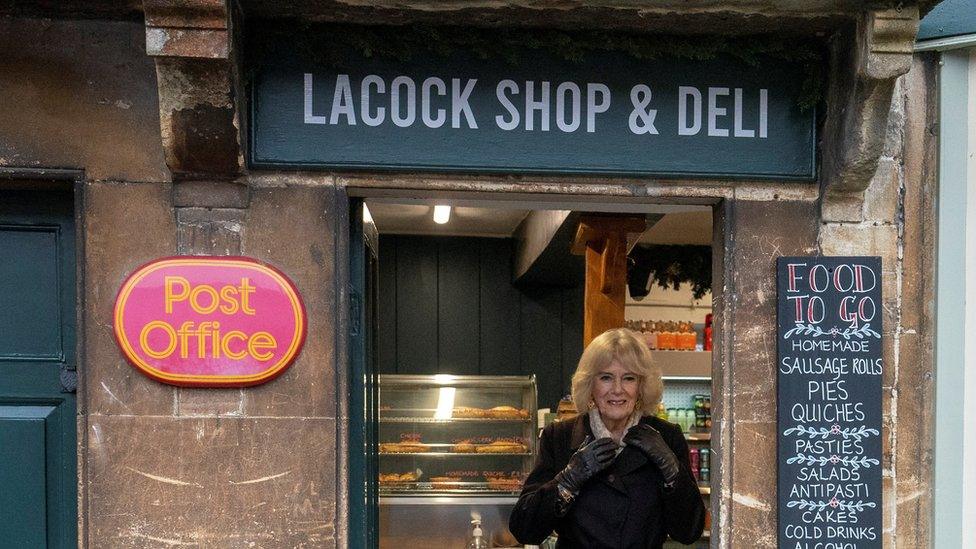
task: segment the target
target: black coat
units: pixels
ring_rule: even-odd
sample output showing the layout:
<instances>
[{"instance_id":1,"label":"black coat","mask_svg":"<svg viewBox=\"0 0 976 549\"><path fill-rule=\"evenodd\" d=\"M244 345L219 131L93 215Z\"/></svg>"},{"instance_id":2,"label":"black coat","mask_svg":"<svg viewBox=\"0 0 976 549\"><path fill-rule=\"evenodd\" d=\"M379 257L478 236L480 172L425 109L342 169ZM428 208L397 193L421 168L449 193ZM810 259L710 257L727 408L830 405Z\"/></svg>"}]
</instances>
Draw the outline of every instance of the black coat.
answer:
<instances>
[{"instance_id":1,"label":"black coat","mask_svg":"<svg viewBox=\"0 0 976 549\"><path fill-rule=\"evenodd\" d=\"M679 542L690 544L700 538L704 527L705 510L697 484L690 470L689 451L680 427L652 416L646 416L640 421L657 429L677 457L680 464L680 473L672 490L666 492L660 472L639 449L629 446L625 447L607 469L598 474L583 486L564 517L557 516L559 497L554 476L566 466L571 456L587 436L592 434L587 414L582 414L574 420L552 424L544 429L541 438L538 460L527 480L510 518L509 529L521 543L538 544L554 531L558 533L558 549L583 548L656 549L661 547L668 536Z\"/></svg>"}]
</instances>

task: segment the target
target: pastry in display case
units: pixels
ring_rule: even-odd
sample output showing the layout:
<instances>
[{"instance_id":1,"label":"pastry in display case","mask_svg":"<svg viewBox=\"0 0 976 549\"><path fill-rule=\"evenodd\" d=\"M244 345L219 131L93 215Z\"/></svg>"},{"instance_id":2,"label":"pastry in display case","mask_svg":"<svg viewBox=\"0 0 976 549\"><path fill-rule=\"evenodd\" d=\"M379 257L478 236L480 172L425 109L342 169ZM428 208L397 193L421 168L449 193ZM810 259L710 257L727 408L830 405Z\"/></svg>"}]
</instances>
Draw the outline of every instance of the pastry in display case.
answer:
<instances>
[{"instance_id":1,"label":"pastry in display case","mask_svg":"<svg viewBox=\"0 0 976 549\"><path fill-rule=\"evenodd\" d=\"M535 376L380 375L379 380L379 484L381 495L517 495L534 462L536 401Z\"/></svg>"}]
</instances>

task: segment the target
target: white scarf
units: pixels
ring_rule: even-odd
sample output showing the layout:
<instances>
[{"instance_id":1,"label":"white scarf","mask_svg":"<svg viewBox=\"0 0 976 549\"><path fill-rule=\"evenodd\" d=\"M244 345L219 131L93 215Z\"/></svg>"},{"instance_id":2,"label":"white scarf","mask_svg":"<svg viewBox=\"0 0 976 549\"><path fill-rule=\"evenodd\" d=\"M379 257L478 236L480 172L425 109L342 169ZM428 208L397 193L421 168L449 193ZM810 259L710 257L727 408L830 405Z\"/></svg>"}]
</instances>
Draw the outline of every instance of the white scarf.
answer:
<instances>
[{"instance_id":1,"label":"white scarf","mask_svg":"<svg viewBox=\"0 0 976 549\"><path fill-rule=\"evenodd\" d=\"M588 415L591 429L596 439L604 438L608 437L614 439L618 446L616 453L619 454L625 446L622 440L623 436L619 439L614 436L605 425L600 415L598 408L595 407L589 410ZM624 435L632 427L638 424L642 416L642 411L636 410L628 420L627 424L624 430Z\"/></svg>"}]
</instances>

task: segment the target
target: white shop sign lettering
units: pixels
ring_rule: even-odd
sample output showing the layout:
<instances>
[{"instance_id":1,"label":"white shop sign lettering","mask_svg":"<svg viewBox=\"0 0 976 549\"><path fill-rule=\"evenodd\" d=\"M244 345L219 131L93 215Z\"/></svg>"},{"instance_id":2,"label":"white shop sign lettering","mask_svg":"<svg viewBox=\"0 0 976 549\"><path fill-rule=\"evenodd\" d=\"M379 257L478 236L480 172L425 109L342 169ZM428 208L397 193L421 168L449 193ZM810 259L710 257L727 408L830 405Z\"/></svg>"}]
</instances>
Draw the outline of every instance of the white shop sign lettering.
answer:
<instances>
[{"instance_id":1,"label":"white shop sign lettering","mask_svg":"<svg viewBox=\"0 0 976 549\"><path fill-rule=\"evenodd\" d=\"M419 82L408 76L397 76L389 82L375 74L354 81L348 74L338 74L328 87L332 90L331 102L317 101L316 82L312 73L304 73L304 123L313 125L386 126L405 128L421 124L427 128L478 129L479 125L470 101L479 79L428 77ZM497 109L488 116L497 128L508 131L519 129L527 131L597 132L599 115L608 111L614 99L608 85L596 82L578 83L503 79L494 86ZM673 118L677 136L706 135L710 137L764 139L768 137L768 90L764 88L749 90L742 88L677 86L677 105L663 105ZM635 135L659 135L655 122L661 109L655 106L653 88L647 84L637 84L630 89L629 100L628 130ZM744 103L748 99L755 103L757 116L744 115Z\"/></svg>"}]
</instances>

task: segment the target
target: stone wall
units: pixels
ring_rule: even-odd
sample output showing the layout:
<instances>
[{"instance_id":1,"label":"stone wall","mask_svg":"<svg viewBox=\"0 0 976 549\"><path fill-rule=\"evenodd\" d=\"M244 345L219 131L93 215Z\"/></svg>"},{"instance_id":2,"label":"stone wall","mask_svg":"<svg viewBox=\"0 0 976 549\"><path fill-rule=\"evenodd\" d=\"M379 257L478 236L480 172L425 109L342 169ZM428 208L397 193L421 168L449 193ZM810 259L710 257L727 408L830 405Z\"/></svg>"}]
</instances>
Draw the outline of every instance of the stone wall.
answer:
<instances>
[{"instance_id":1,"label":"stone wall","mask_svg":"<svg viewBox=\"0 0 976 549\"><path fill-rule=\"evenodd\" d=\"M0 120L0 166L84 169L89 180L168 181L170 176L164 160L159 129L154 63L144 53L144 25L132 22L72 21L0 18Z\"/></svg>"},{"instance_id":2,"label":"stone wall","mask_svg":"<svg viewBox=\"0 0 976 549\"><path fill-rule=\"evenodd\" d=\"M464 176L258 173L233 181L171 181L163 156L154 62L144 54L144 27L139 23L2 19L0 25L3 73L19 75L0 90L0 166L84 169L80 193L81 296L79 422L80 546L85 547L199 546L204 547L343 547L346 471L342 456L349 413L344 403L345 332L346 194L371 189L413 196L452 192L474 197L525 195L536 201L554 199L604 203L691 203L713 205L716 213L716 359L714 377L717 426L713 542L714 547L776 547L775 432L775 258L783 254L881 255L885 277L885 546L921 547L931 540L932 326L935 172L935 60L922 56L898 83L880 168L863 194L822 199L817 184L776 182ZM248 255L279 267L295 281L308 309L309 331L305 349L290 370L269 384L242 390L178 389L147 379L126 363L113 338L111 314L116 291L129 273L151 258L180 254Z\"/></svg>"},{"instance_id":3,"label":"stone wall","mask_svg":"<svg viewBox=\"0 0 976 549\"><path fill-rule=\"evenodd\" d=\"M897 81L880 165L865 193L824 197L815 202L727 200L718 217L724 227L724 286L714 305L723 334L717 350L725 367L715 376L721 422L715 448L719 451L720 522L715 534L719 547L776 547L776 395L775 391L776 323L775 257L782 255L877 255L882 257L884 326L883 429L883 543L885 547L926 547L931 541L932 458L934 417L933 355L935 214L937 152L935 87L936 59L923 56L916 58L911 71Z\"/></svg>"},{"instance_id":4,"label":"stone wall","mask_svg":"<svg viewBox=\"0 0 976 549\"><path fill-rule=\"evenodd\" d=\"M931 541L932 455L934 440L933 330L934 326L935 249L937 174L937 58L930 53L916 56L911 71L897 81L880 165L863 197L852 201L858 208L836 207L826 199L823 204L823 218L820 233L820 249L824 255L878 255L882 257L884 326L883 428L884 540L885 547L926 547Z\"/></svg>"},{"instance_id":5,"label":"stone wall","mask_svg":"<svg viewBox=\"0 0 976 549\"><path fill-rule=\"evenodd\" d=\"M83 541L90 547L152 547L160 544L211 547L335 547L336 497L335 285L335 193L332 185L251 189L248 208L173 207L171 184L96 182L85 186L86 312L82 402L86 404L82 419L83 505L87 528ZM110 320L115 294L125 277L146 260L175 254L244 254L279 267L293 279L304 300L309 321L307 344L295 364L272 383L243 390L174 388L143 377L125 362L115 343Z\"/></svg>"},{"instance_id":6,"label":"stone wall","mask_svg":"<svg viewBox=\"0 0 976 549\"><path fill-rule=\"evenodd\" d=\"M78 185L81 322L79 326L79 547L328 547L336 545L337 434L336 345L336 194L330 178L312 177L274 185L201 182L171 183L162 148L155 66L145 52L145 26L138 22L0 18L0 72L4 75L0 101L0 165L19 169L68 168L84 175ZM309 322L306 346L292 367L272 383L244 390L179 389L152 381L127 364L115 343L112 325L113 300L123 280L140 265L154 258L184 254L247 255L277 266L293 279L304 299Z\"/></svg>"}]
</instances>

